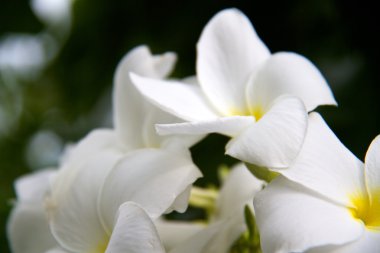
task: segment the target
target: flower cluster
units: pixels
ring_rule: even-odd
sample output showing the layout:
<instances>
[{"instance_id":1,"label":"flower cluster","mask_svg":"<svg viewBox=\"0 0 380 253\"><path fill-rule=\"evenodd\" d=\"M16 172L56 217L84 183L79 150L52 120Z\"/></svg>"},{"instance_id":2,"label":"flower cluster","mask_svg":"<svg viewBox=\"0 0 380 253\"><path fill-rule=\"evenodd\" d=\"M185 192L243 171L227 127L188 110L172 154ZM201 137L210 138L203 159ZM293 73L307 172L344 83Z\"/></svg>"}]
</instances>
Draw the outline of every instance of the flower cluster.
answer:
<instances>
[{"instance_id":1,"label":"flower cluster","mask_svg":"<svg viewBox=\"0 0 380 253\"><path fill-rule=\"evenodd\" d=\"M114 129L95 129L75 145L67 148L58 167L25 176L16 181L17 201L9 219L8 232L13 253L119 253L123 252L146 253L152 252L187 253L259 252L270 253L291 252L380 253L380 137L375 138L368 150L364 164L343 146L318 113L312 111L320 105L337 105L332 93L320 71L306 58L295 53L285 52L271 53L257 35L249 20L238 9L228 9L217 13L205 27L197 44L196 75L179 80L167 78L175 65L176 55L171 52L153 56L145 45L132 50L121 60L115 74L113 99ZM210 133L218 133L230 137L224 152L240 161L234 167L221 169L224 175L221 189L193 187L193 183L203 174L193 162L189 148ZM173 211L185 212L189 205L204 209L207 217L202 222L169 220L166 215Z\"/></svg>"}]
</instances>

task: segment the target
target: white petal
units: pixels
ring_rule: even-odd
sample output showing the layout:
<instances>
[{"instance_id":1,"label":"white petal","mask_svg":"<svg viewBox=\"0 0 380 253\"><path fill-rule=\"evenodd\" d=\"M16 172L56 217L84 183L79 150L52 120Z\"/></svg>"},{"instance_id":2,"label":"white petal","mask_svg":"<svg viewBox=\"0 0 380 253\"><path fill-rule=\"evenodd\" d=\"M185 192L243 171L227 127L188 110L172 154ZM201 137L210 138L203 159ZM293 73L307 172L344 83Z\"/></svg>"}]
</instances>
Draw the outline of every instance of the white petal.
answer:
<instances>
[{"instance_id":1,"label":"white petal","mask_svg":"<svg viewBox=\"0 0 380 253\"><path fill-rule=\"evenodd\" d=\"M366 230L361 237L353 242L345 244L345 245L338 246L334 246L332 245L324 247L320 247L313 249L307 251L306 253L326 253L324 252L333 253L356 253L360 252L371 253L376 253L380 252L380 233L374 231Z\"/></svg>"},{"instance_id":2,"label":"white petal","mask_svg":"<svg viewBox=\"0 0 380 253\"><path fill-rule=\"evenodd\" d=\"M224 182L219 194L219 198L217 200L217 211L215 219L224 219L233 216L241 216L242 223L244 220L244 207L247 205L252 206L254 196L262 189L264 185L263 181L256 179L248 170L243 163L239 163L239 164L233 167L232 170Z\"/></svg>"},{"instance_id":3,"label":"white petal","mask_svg":"<svg viewBox=\"0 0 380 253\"><path fill-rule=\"evenodd\" d=\"M140 93L136 90L129 77L130 72L133 72L143 76L155 78L163 78L171 71L174 65L176 58L175 53L166 53L162 55L152 55L147 46L140 46L130 51L121 61L118 66L115 75L113 96L114 106L114 114L115 128L124 143L125 143L132 149L143 147L145 147L144 143L141 137L141 133L144 128L145 116L152 106L144 100Z\"/></svg>"},{"instance_id":4,"label":"white petal","mask_svg":"<svg viewBox=\"0 0 380 253\"><path fill-rule=\"evenodd\" d=\"M52 169L42 170L21 177L16 180L15 184L15 188L18 202L23 203L28 203L38 205L42 205L43 200L50 186L50 181L52 177L57 171Z\"/></svg>"},{"instance_id":5,"label":"white petal","mask_svg":"<svg viewBox=\"0 0 380 253\"><path fill-rule=\"evenodd\" d=\"M208 120L216 118L217 114L209 104L198 86L172 81L167 81L151 79L142 77L132 73L130 75L131 79L139 91L151 102L163 110L172 114L180 118L188 121L197 120Z\"/></svg>"},{"instance_id":6,"label":"white petal","mask_svg":"<svg viewBox=\"0 0 380 253\"><path fill-rule=\"evenodd\" d=\"M269 104L280 95L287 94L293 95L299 97L305 104L307 111L311 111L320 105L337 105L331 90L323 76L315 66L309 60L302 56L294 53L283 52L272 55L251 78L248 90L248 102L251 102L251 107L256 103L264 104L264 107Z\"/></svg>"},{"instance_id":7,"label":"white petal","mask_svg":"<svg viewBox=\"0 0 380 253\"><path fill-rule=\"evenodd\" d=\"M255 124L248 128L235 138L228 143L226 149L227 154L246 162L261 166L279 168L286 167L295 159L299 152L303 143L307 127L307 114L304 105L298 98L284 95L275 100L270 110Z\"/></svg>"},{"instance_id":8,"label":"white petal","mask_svg":"<svg viewBox=\"0 0 380 253\"><path fill-rule=\"evenodd\" d=\"M363 169L363 165L337 138L318 113L311 113L309 116L309 125L306 138L300 154L291 166L287 169L277 171L288 178L320 193L327 197L344 205L351 205L350 195L354 195L356 192L361 193L365 192Z\"/></svg>"},{"instance_id":9,"label":"white petal","mask_svg":"<svg viewBox=\"0 0 380 253\"><path fill-rule=\"evenodd\" d=\"M106 176L116 163L120 159L121 155L105 149L103 152L93 153L93 157L81 165L74 177L69 174L59 174L58 177L62 177L60 180L65 187L55 190L48 200L47 205L52 233L62 246L67 249L74 252L92 252L108 242L109 235L102 225L98 212L98 201L100 189L104 182Z\"/></svg>"},{"instance_id":10,"label":"white petal","mask_svg":"<svg viewBox=\"0 0 380 253\"><path fill-rule=\"evenodd\" d=\"M101 193L100 204L100 213L106 227L112 228L115 215L120 205L127 201L132 201L137 203L143 207L150 216L155 218L159 216L169 209L179 195L185 191L201 174L196 166L192 162L189 154L180 152L175 152L162 149L144 149L128 153L113 169L108 176ZM183 210L186 207L179 207Z\"/></svg>"},{"instance_id":11,"label":"white petal","mask_svg":"<svg viewBox=\"0 0 380 253\"><path fill-rule=\"evenodd\" d=\"M200 231L205 227L205 224L196 223L196 222L173 221L169 221L158 219L155 223L157 229L160 236L161 240L164 245L165 249L168 251L181 244L191 237Z\"/></svg>"},{"instance_id":12,"label":"white petal","mask_svg":"<svg viewBox=\"0 0 380 253\"><path fill-rule=\"evenodd\" d=\"M48 224L47 217L41 202L35 205L29 204L31 203L25 204L19 203L12 211L7 226L7 232L11 248L13 253L42 253L58 245L51 233Z\"/></svg>"},{"instance_id":13,"label":"white petal","mask_svg":"<svg viewBox=\"0 0 380 253\"><path fill-rule=\"evenodd\" d=\"M206 121L187 122L183 123L171 124L160 124L156 125L157 132L161 135L170 135L175 134L190 135L203 134L214 133L218 133L229 136L235 136L248 127L255 123L254 117L250 116L232 116L230 117L223 117L212 120Z\"/></svg>"},{"instance_id":14,"label":"white petal","mask_svg":"<svg viewBox=\"0 0 380 253\"><path fill-rule=\"evenodd\" d=\"M377 136L372 142L368 149L365 159L365 172L367 187L369 188L370 192L372 191L377 192L375 191L380 191L380 136Z\"/></svg>"},{"instance_id":15,"label":"white petal","mask_svg":"<svg viewBox=\"0 0 380 253\"><path fill-rule=\"evenodd\" d=\"M356 240L361 236L364 230L363 224L353 218L348 208L333 203L307 189L280 176L271 183L262 191L258 193L254 201L256 220L260 231L261 241L261 245L264 253L275 253L302 252L309 248L319 246L331 244L342 244Z\"/></svg>"},{"instance_id":16,"label":"white petal","mask_svg":"<svg viewBox=\"0 0 380 253\"><path fill-rule=\"evenodd\" d=\"M191 237L171 250L170 253L201 253L205 252L210 253L227 253L232 245L245 229L244 224L238 223L235 220L236 217L232 217L232 218L217 222L210 225L204 229L195 234Z\"/></svg>"},{"instance_id":17,"label":"white petal","mask_svg":"<svg viewBox=\"0 0 380 253\"><path fill-rule=\"evenodd\" d=\"M186 211L188 204L191 192L192 185L189 185L183 192L178 195L170 207L164 212L166 213L170 213L175 210L176 211L182 213Z\"/></svg>"},{"instance_id":18,"label":"white petal","mask_svg":"<svg viewBox=\"0 0 380 253\"><path fill-rule=\"evenodd\" d=\"M231 110L244 111L247 106L245 98L246 85L250 74L265 60L269 57L270 52L259 38L247 17L237 9L228 9L220 12L214 16L204 28L197 46L197 73L201 87L207 96L212 102L219 112L228 117Z\"/></svg>"},{"instance_id":19,"label":"white petal","mask_svg":"<svg viewBox=\"0 0 380 253\"><path fill-rule=\"evenodd\" d=\"M152 221L143 209L135 203L131 202L127 202L120 206L118 213L118 217L109 242L107 249L104 253L164 253L165 251L162 246L159 237Z\"/></svg>"}]
</instances>

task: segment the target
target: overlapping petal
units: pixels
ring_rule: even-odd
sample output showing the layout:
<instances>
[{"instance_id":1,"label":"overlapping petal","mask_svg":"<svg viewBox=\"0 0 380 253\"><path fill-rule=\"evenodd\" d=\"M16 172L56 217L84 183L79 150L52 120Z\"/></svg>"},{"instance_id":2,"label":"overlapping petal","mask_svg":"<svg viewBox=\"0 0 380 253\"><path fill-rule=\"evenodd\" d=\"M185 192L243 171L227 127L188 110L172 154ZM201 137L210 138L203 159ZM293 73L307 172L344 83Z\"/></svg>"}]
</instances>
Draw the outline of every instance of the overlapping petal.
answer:
<instances>
[{"instance_id":1,"label":"overlapping petal","mask_svg":"<svg viewBox=\"0 0 380 253\"><path fill-rule=\"evenodd\" d=\"M292 182L280 176L270 184L256 196L254 203L256 218L260 231L262 249L264 253L274 253L303 252L310 248L329 244L340 245L357 240L364 232L364 227L361 222L353 220L352 213L345 207L329 201L324 197L302 186Z\"/></svg>"},{"instance_id":2,"label":"overlapping petal","mask_svg":"<svg viewBox=\"0 0 380 253\"><path fill-rule=\"evenodd\" d=\"M200 172L191 161L189 154L182 152L175 153L167 151L163 149L145 149L141 150L137 150L128 154L112 169L107 178L101 191L99 203L99 212L107 230L112 229L114 222L114 218L120 205L127 201L132 201L137 203L143 207L150 216L155 218L163 214L188 187L192 183L201 176ZM183 206L177 206L177 209L184 210ZM182 202L186 206L188 202Z\"/></svg>"},{"instance_id":3,"label":"overlapping petal","mask_svg":"<svg viewBox=\"0 0 380 253\"><path fill-rule=\"evenodd\" d=\"M299 152L303 143L307 127L307 114L302 101L295 97L283 95L275 100L267 113L255 124L244 131L228 143L226 149L226 153L243 161L257 165L267 167L282 168L286 167L295 159Z\"/></svg>"},{"instance_id":4,"label":"overlapping petal","mask_svg":"<svg viewBox=\"0 0 380 253\"><path fill-rule=\"evenodd\" d=\"M311 111L320 105L337 105L332 93L326 81L318 69L306 58L296 53L284 52L280 52L272 55L251 77L247 91L247 99L251 108L259 103L262 107L266 108L278 97L284 94L294 95L300 98L305 104L307 111Z\"/></svg>"},{"instance_id":5,"label":"overlapping petal","mask_svg":"<svg viewBox=\"0 0 380 253\"><path fill-rule=\"evenodd\" d=\"M364 177L364 171L362 162L355 157L337 138L318 113L311 113L309 117L309 125L305 141L301 151L297 158L289 168L278 171L291 180L299 183L324 195L325 197L350 207L351 203L350 195L357 193L361 194L365 192Z\"/></svg>"},{"instance_id":6,"label":"overlapping petal","mask_svg":"<svg viewBox=\"0 0 380 253\"><path fill-rule=\"evenodd\" d=\"M380 196L380 136L377 136L372 142L368 149L365 159L365 178L367 187L370 192L377 192ZM380 202L380 197L379 200Z\"/></svg>"},{"instance_id":7,"label":"overlapping petal","mask_svg":"<svg viewBox=\"0 0 380 253\"><path fill-rule=\"evenodd\" d=\"M130 76L137 89L151 102L163 110L168 112L182 119L190 121L217 119L218 114L210 105L202 93L199 87L194 85L181 83L176 81L166 81L147 78L142 77L132 73Z\"/></svg>"},{"instance_id":8,"label":"overlapping petal","mask_svg":"<svg viewBox=\"0 0 380 253\"><path fill-rule=\"evenodd\" d=\"M208 121L204 121L188 122L173 124L160 124L156 125L157 132L161 135L169 135L173 134L190 135L201 134L214 133L218 133L232 137L236 136L248 127L255 123L255 118L251 116L232 116L228 117L223 117Z\"/></svg>"},{"instance_id":9,"label":"overlapping petal","mask_svg":"<svg viewBox=\"0 0 380 253\"><path fill-rule=\"evenodd\" d=\"M251 72L270 56L270 52L257 35L248 18L237 9L227 9L216 14L205 27L197 45L197 75L201 86L204 92L219 112L225 116L229 116L232 109L239 111L244 111L247 106L245 98L245 87Z\"/></svg>"},{"instance_id":10,"label":"overlapping petal","mask_svg":"<svg viewBox=\"0 0 380 253\"><path fill-rule=\"evenodd\" d=\"M164 253L165 251L161 244L160 239L153 223L148 215L138 204L131 202L126 202L119 207L116 223L112 233L112 235L105 253L126 253L124 252L133 253Z\"/></svg>"}]
</instances>

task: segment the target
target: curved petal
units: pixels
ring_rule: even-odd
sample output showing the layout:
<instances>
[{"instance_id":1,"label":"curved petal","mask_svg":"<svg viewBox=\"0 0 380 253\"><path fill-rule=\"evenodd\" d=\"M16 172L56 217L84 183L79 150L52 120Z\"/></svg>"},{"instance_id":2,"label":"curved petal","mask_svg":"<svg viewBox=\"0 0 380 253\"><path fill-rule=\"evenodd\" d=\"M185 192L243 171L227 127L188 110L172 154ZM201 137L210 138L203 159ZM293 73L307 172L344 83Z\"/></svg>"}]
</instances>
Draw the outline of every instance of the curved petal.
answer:
<instances>
[{"instance_id":1,"label":"curved petal","mask_svg":"<svg viewBox=\"0 0 380 253\"><path fill-rule=\"evenodd\" d=\"M145 211L138 205L132 202L127 202L119 207L116 223L114 228L107 248L105 253L126 253L124 252L133 253L164 253L165 251L161 244L159 236L153 223Z\"/></svg>"},{"instance_id":2,"label":"curved petal","mask_svg":"<svg viewBox=\"0 0 380 253\"><path fill-rule=\"evenodd\" d=\"M254 117L250 116L232 116L230 117L225 117L214 119L216 120L205 121L189 122L173 124L160 124L156 125L157 132L161 135L170 135L175 134L190 135L205 134L214 133L218 133L229 136L235 136L248 127L255 123Z\"/></svg>"},{"instance_id":3,"label":"curved petal","mask_svg":"<svg viewBox=\"0 0 380 253\"><path fill-rule=\"evenodd\" d=\"M115 165L122 155L109 150L105 150L101 152L94 153L92 158L83 163L76 173L75 177L65 174L58 175L61 181L67 187L58 189L54 192L47 201L47 207L49 214L50 227L55 238L64 248L74 252L95 252L99 247L103 247L108 241L109 235L102 225L98 212L98 199L100 190L108 173Z\"/></svg>"},{"instance_id":4,"label":"curved petal","mask_svg":"<svg viewBox=\"0 0 380 253\"><path fill-rule=\"evenodd\" d=\"M337 105L331 90L326 81L318 69L306 58L295 53L285 52L279 52L271 56L251 78L247 93L247 100L251 107L258 103L264 107L267 106L279 96L285 94L293 95L299 97L305 104L307 111L311 111L320 105Z\"/></svg>"},{"instance_id":5,"label":"curved petal","mask_svg":"<svg viewBox=\"0 0 380 253\"><path fill-rule=\"evenodd\" d=\"M49 190L51 178L56 174L57 170L51 169L44 169L21 177L16 180L15 184L15 188L18 202L24 204L28 203L34 205L42 205L43 200Z\"/></svg>"},{"instance_id":6,"label":"curved petal","mask_svg":"<svg viewBox=\"0 0 380 253\"><path fill-rule=\"evenodd\" d=\"M224 182L219 194L217 201L217 212L215 218L217 220L224 219L233 216L241 216L241 222L244 223L244 209L246 205L252 206L254 197L264 186L263 181L256 179L248 170L243 163L239 163L233 167L230 173Z\"/></svg>"},{"instance_id":7,"label":"curved petal","mask_svg":"<svg viewBox=\"0 0 380 253\"><path fill-rule=\"evenodd\" d=\"M378 192L380 195L380 135L373 140L368 149L365 159L365 174L367 186L369 188L369 192Z\"/></svg>"},{"instance_id":8,"label":"curved petal","mask_svg":"<svg viewBox=\"0 0 380 253\"><path fill-rule=\"evenodd\" d=\"M113 169L109 174L106 180L101 193L99 203L99 208L101 216L105 226L109 229L113 227L114 222L114 218L120 205L125 202L132 201L137 203L142 206L151 217L156 218L170 208L180 194L186 190L188 186L201 176L201 173L195 165L191 162L190 154L170 151L162 149L144 149L128 153ZM179 209L184 209L184 206Z\"/></svg>"},{"instance_id":9,"label":"curved petal","mask_svg":"<svg viewBox=\"0 0 380 253\"><path fill-rule=\"evenodd\" d=\"M217 118L218 114L213 109L206 100L199 87L191 84L186 84L174 81L166 81L147 78L131 73L130 77L132 81L137 88L149 101L163 110L172 114L186 121L208 120Z\"/></svg>"},{"instance_id":10,"label":"curved petal","mask_svg":"<svg viewBox=\"0 0 380 253\"><path fill-rule=\"evenodd\" d=\"M42 253L58 245L51 233L49 228L46 214L41 202L34 205L29 203L27 204L18 203L12 211L7 226L7 232L11 248L13 253Z\"/></svg>"},{"instance_id":11,"label":"curved petal","mask_svg":"<svg viewBox=\"0 0 380 253\"><path fill-rule=\"evenodd\" d=\"M176 55L170 52L160 55L152 55L148 47L146 46L140 46L133 49L127 54L123 58L120 62L117 68L114 80L114 89L113 93L114 109L114 119L115 129L123 141L125 143L132 149L145 147L143 140L140 138L141 134L141 127L145 121L145 116L146 112L152 106L145 101L131 82L129 76L130 72L133 72L143 76L155 78L163 78L173 69L176 59Z\"/></svg>"},{"instance_id":12,"label":"curved petal","mask_svg":"<svg viewBox=\"0 0 380 253\"><path fill-rule=\"evenodd\" d=\"M306 253L326 253L324 252L333 253L356 253L360 252L371 253L375 253L380 252L380 234L379 232L369 231L367 229L359 239L352 242L340 246L336 246L332 245L324 247L318 247L307 251Z\"/></svg>"},{"instance_id":13,"label":"curved petal","mask_svg":"<svg viewBox=\"0 0 380 253\"><path fill-rule=\"evenodd\" d=\"M318 113L311 113L309 116L309 125L304 144L300 153L292 165L286 169L277 171L289 179L303 185L308 188L314 190L330 199L347 206L352 206L350 196L356 193L365 193L363 164L340 142Z\"/></svg>"},{"instance_id":14,"label":"curved petal","mask_svg":"<svg viewBox=\"0 0 380 253\"><path fill-rule=\"evenodd\" d=\"M227 154L246 162L265 167L278 168L282 168L287 166L295 159L299 152L303 143L307 127L307 114L302 101L295 97L283 95L275 100L269 111L255 124L248 128L228 143L226 149Z\"/></svg>"},{"instance_id":15,"label":"curved petal","mask_svg":"<svg viewBox=\"0 0 380 253\"><path fill-rule=\"evenodd\" d=\"M199 223L193 222L173 221L158 219L155 223L157 229L160 236L162 242L166 250L169 251L175 247L180 245L192 236L204 229L206 225Z\"/></svg>"},{"instance_id":16,"label":"curved petal","mask_svg":"<svg viewBox=\"0 0 380 253\"><path fill-rule=\"evenodd\" d=\"M280 176L279 176L255 197L254 204L256 219L260 231L261 245L264 253L274 253L303 252L307 249L318 246L333 244L344 244L358 239L364 233L364 227L361 222L357 221L353 218L349 209L331 202L309 190Z\"/></svg>"},{"instance_id":17,"label":"curved petal","mask_svg":"<svg viewBox=\"0 0 380 253\"><path fill-rule=\"evenodd\" d=\"M256 69L260 64L270 56L270 52L259 38L247 17L237 9L227 9L216 14L205 27L197 45L197 73L202 89L218 111L225 116L231 116L231 110L244 111L247 106L245 98L245 94L246 86L250 73Z\"/></svg>"}]
</instances>

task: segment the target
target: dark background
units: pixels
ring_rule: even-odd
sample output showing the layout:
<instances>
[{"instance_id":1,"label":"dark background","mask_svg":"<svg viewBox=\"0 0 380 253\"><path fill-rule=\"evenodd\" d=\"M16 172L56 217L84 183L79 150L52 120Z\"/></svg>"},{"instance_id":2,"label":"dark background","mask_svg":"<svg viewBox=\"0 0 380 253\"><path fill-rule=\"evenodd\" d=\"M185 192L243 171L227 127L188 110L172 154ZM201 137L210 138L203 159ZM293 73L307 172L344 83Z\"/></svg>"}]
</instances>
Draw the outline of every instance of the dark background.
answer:
<instances>
[{"instance_id":1,"label":"dark background","mask_svg":"<svg viewBox=\"0 0 380 253\"><path fill-rule=\"evenodd\" d=\"M369 1L336 1L326 0L304 1L173 1L109 0L105 1L77 0L73 6L73 19L71 31L58 56L35 78L19 81L20 91L17 95L23 98L21 114L16 123L4 134L0 135L0 238L0 252L8 252L5 230L6 222L11 206L9 201L14 198L13 181L21 175L30 172L33 167L25 157L31 137L41 130L47 130L57 134L63 143L77 141L93 128L110 124L104 118L110 118L109 111L102 108L109 108L113 74L117 63L126 52L140 44L148 44L154 53L176 51L180 59L173 76L182 77L194 74L195 58L195 45L204 26L217 11L230 7L238 7L250 18L257 32L272 52L283 51L293 51L304 55L317 65L328 81L339 104L339 108L323 108L319 110L340 139L354 154L363 159L369 143L380 132L379 67L380 49L379 31L380 17L374 4ZM0 7L0 38L10 33L37 33L46 28L32 12L27 1L13 0L2 0ZM215 180L216 168L221 163L232 163L230 159L223 157L225 138L213 135L193 149L194 158L206 175L206 179Z\"/></svg>"}]
</instances>

